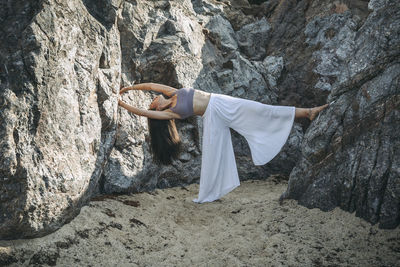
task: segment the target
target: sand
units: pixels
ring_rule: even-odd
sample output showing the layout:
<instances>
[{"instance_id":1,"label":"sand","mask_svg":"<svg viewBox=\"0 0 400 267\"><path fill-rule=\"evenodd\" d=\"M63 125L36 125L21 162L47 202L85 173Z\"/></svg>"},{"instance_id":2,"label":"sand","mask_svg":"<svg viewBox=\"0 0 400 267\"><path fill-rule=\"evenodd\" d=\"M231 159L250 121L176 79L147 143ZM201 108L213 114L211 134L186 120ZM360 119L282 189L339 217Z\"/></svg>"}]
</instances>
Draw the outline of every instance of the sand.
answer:
<instances>
[{"instance_id":1,"label":"sand","mask_svg":"<svg viewBox=\"0 0 400 267\"><path fill-rule=\"evenodd\" d=\"M281 207L277 200L286 187L286 182L271 178L265 181L248 181L220 200L205 204L197 204L192 202L198 191L198 185L160 190L154 192L119 196L93 201L81 210L80 215L56 232L41 238L9 241L0 241L0 265L19 266L37 265L68 266L395 266L400 264L400 229L382 230L355 216L339 209L328 212L302 207L292 200L287 200Z\"/></svg>"}]
</instances>

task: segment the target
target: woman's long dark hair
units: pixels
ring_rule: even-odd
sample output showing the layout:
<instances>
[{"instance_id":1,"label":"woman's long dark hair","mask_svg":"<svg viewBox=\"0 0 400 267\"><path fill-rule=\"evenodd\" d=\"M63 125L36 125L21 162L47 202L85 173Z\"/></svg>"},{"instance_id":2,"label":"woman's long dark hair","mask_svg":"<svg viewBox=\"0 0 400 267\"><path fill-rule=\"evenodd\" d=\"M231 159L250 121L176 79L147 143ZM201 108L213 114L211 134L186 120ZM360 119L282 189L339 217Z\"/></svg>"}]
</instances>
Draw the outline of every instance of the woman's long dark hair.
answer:
<instances>
[{"instance_id":1,"label":"woman's long dark hair","mask_svg":"<svg viewBox=\"0 0 400 267\"><path fill-rule=\"evenodd\" d=\"M177 159L181 148L181 143L179 135L174 120L162 120L152 119L148 118L148 126L150 134L150 142L151 152L153 156L153 160L158 163L166 164L170 164L173 159Z\"/></svg>"}]
</instances>

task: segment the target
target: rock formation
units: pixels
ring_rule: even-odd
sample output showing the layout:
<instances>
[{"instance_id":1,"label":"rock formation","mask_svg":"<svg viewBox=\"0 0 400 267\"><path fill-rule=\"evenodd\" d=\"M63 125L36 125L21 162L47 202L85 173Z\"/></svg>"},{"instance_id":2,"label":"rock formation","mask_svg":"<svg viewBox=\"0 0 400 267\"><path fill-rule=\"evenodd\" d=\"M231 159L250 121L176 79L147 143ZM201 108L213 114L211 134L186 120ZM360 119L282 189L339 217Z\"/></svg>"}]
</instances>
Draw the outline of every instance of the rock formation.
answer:
<instances>
[{"instance_id":1,"label":"rock formation","mask_svg":"<svg viewBox=\"0 0 400 267\"><path fill-rule=\"evenodd\" d=\"M290 174L288 190L282 196L298 199L300 204L310 207L317 207L324 210L329 210L338 206L363 218L384 228L394 228L400 224L400 139L398 133L400 129L400 16L399 2L381 1L370 1L369 6L372 12L362 25L358 23L350 12L346 12L312 20L305 29L306 41L310 46L319 46L318 50L314 52L313 57L318 63L314 71L321 76L315 87L330 90L329 101L335 101L327 111L316 121L311 126L305 136L302 148L302 158Z\"/></svg>"},{"instance_id":2,"label":"rock formation","mask_svg":"<svg viewBox=\"0 0 400 267\"><path fill-rule=\"evenodd\" d=\"M290 175L289 186L285 196L298 199L301 204L326 210L339 206L375 223L380 222L383 227L396 227L400 220L398 144L399 68L399 5L391 1L380 0L364 1L266 1L260 5L250 5L248 1L180 0L176 1L114 0L82 0L62 1L56 0L14 1L0 0L0 108L0 239L39 236L55 230L73 218L93 194L143 191L195 182L199 179L202 131L200 117L177 122L184 148L179 159L170 166L156 166L150 158L146 120L117 108L119 87L140 82L156 82L178 87L195 87L210 92L227 94L271 104L309 106L324 103L328 97L336 102L311 125L300 148L308 122L296 123L286 146L276 158L265 166L256 167L252 164L246 141L237 134L232 135L241 179L265 178L272 174ZM128 103L143 108L148 106L152 97L149 93L131 91L122 97Z\"/></svg>"},{"instance_id":3,"label":"rock formation","mask_svg":"<svg viewBox=\"0 0 400 267\"><path fill-rule=\"evenodd\" d=\"M81 207L96 189L103 167L107 160L115 138L117 113L117 95L121 77L121 59L119 43L119 33L115 21L118 4L114 0L115 8L109 8L102 24L90 14L89 2L73 1L1 1L1 27L2 39L0 43L1 73L0 98L1 104L0 119L0 238L30 237L44 234L57 229L78 214Z\"/></svg>"}]
</instances>

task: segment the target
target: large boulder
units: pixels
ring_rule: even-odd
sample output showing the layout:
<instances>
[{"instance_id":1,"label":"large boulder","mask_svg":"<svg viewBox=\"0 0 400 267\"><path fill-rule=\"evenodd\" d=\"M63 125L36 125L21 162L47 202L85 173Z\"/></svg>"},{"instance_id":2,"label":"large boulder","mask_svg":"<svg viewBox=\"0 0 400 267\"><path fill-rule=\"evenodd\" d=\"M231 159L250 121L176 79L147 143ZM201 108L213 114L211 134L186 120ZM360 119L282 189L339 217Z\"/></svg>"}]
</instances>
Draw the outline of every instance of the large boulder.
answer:
<instances>
[{"instance_id":1,"label":"large boulder","mask_svg":"<svg viewBox=\"0 0 400 267\"><path fill-rule=\"evenodd\" d=\"M317 87L330 91L330 101L335 101L321 117L311 125L304 138L302 149L302 157L290 175L288 188L283 197L298 199L299 203L311 208L316 207L325 210L330 210L338 206L384 228L394 228L400 224L400 139L398 134L400 130L400 14L400 4L396 1L371 1L369 7L374 9L360 28L348 12L316 18L308 23L306 30L307 44L319 47L314 53L314 58L318 63L314 71L320 75Z\"/></svg>"},{"instance_id":2,"label":"large boulder","mask_svg":"<svg viewBox=\"0 0 400 267\"><path fill-rule=\"evenodd\" d=\"M120 79L120 62L119 33L114 23L104 25L93 17L85 5L90 3L74 0L69 2L55 1L2 1L0 53L1 64L0 105L0 239L37 236L53 231L75 217L97 187L102 170L114 142L117 114L117 98ZM114 1L117 7L103 12L117 12L118 2Z\"/></svg>"}]
</instances>

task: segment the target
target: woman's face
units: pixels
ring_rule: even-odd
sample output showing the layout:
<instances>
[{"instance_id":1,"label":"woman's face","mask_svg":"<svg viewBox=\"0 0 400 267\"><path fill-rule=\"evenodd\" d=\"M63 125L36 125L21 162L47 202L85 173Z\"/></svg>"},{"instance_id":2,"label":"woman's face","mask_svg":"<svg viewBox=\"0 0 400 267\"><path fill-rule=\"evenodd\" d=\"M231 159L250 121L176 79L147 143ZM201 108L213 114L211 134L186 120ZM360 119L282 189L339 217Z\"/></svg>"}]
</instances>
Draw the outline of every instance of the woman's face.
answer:
<instances>
[{"instance_id":1,"label":"woman's face","mask_svg":"<svg viewBox=\"0 0 400 267\"><path fill-rule=\"evenodd\" d=\"M166 109L168 105L167 101L164 97L163 95L158 95L160 96L155 97L150 105L150 107L148 108L153 109L158 110L158 111Z\"/></svg>"}]
</instances>

